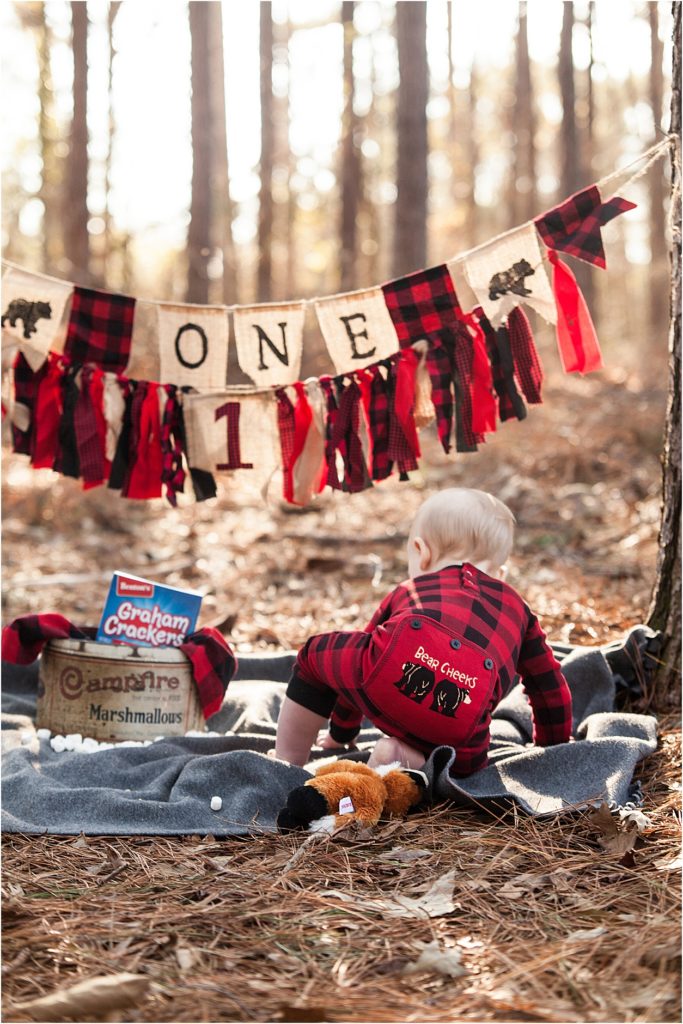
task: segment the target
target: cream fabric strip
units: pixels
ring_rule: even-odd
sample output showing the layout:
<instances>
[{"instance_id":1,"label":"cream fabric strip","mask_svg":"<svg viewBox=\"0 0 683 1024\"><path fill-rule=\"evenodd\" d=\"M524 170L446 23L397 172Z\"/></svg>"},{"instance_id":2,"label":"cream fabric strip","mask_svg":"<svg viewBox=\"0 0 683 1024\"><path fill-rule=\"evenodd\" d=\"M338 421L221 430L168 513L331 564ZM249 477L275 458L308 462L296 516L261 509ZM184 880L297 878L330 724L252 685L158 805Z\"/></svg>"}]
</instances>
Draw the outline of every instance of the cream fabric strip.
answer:
<instances>
[{"instance_id":1,"label":"cream fabric strip","mask_svg":"<svg viewBox=\"0 0 683 1024\"><path fill-rule=\"evenodd\" d=\"M318 492L326 471L325 455L326 401L317 378L309 378L304 382L306 394L312 413L312 420L303 449L293 468L293 499L296 504L303 506L308 505Z\"/></svg>"},{"instance_id":2,"label":"cream fabric strip","mask_svg":"<svg viewBox=\"0 0 683 1024\"><path fill-rule=\"evenodd\" d=\"M331 358L337 373L348 373L394 354L399 348L398 338L381 289L373 288L367 290L316 301L315 306L319 324Z\"/></svg>"},{"instance_id":3,"label":"cream fabric strip","mask_svg":"<svg viewBox=\"0 0 683 1024\"><path fill-rule=\"evenodd\" d=\"M238 360L241 369L257 385L284 386L298 381L303 349L303 332L306 306L302 303L291 303L277 306L240 307L233 314L234 331Z\"/></svg>"},{"instance_id":4,"label":"cream fabric strip","mask_svg":"<svg viewBox=\"0 0 683 1024\"><path fill-rule=\"evenodd\" d=\"M113 461L119 437L121 432L125 406L125 402L121 387L114 374L105 372L104 377L103 404L103 411L106 424L105 453L108 460Z\"/></svg>"},{"instance_id":5,"label":"cream fabric strip","mask_svg":"<svg viewBox=\"0 0 683 1024\"><path fill-rule=\"evenodd\" d=\"M3 348L7 342L16 342L35 373L46 360L49 351L63 351L65 332L64 315L74 287L71 283L46 278L10 267L2 276L2 320Z\"/></svg>"},{"instance_id":6,"label":"cream fabric strip","mask_svg":"<svg viewBox=\"0 0 683 1024\"><path fill-rule=\"evenodd\" d=\"M222 307L206 307L158 304L157 309L157 326L160 363L160 382L199 388L218 388L225 387L227 379L229 332L228 312Z\"/></svg>"},{"instance_id":7,"label":"cream fabric strip","mask_svg":"<svg viewBox=\"0 0 683 1024\"><path fill-rule=\"evenodd\" d=\"M465 261L465 272L469 283L492 325L498 327L516 305L525 304L531 306L548 322L556 323L556 306L549 279L546 272L535 226L530 224L476 251Z\"/></svg>"}]
</instances>

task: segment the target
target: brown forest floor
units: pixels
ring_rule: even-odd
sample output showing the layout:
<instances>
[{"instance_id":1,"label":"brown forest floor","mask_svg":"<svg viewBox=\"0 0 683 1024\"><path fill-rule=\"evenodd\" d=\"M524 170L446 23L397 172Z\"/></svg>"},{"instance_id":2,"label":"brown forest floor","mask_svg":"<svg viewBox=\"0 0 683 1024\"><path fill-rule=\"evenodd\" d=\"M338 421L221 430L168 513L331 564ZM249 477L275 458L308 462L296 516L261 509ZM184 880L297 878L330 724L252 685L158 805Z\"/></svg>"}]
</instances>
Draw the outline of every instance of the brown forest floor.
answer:
<instances>
[{"instance_id":1,"label":"brown forest floor","mask_svg":"<svg viewBox=\"0 0 683 1024\"><path fill-rule=\"evenodd\" d=\"M443 806L372 831L303 845L301 838L266 836L245 840L6 836L4 840L3 1019L21 1020L16 1004L97 975L132 971L150 980L145 992L122 1018L131 1021L680 1021L680 896L680 779L678 714L662 718L660 749L639 768L649 824L626 855L627 837L609 843L585 810L544 823L510 812L499 817ZM444 457L426 431L424 466L409 485L392 480L362 495L326 494L314 508L301 512L282 507L272 488L269 504L238 486L224 488L216 501L172 510L160 502L139 505L97 490L83 494L74 482L30 470L22 458L4 457L4 622L23 612L59 609L79 623L95 624L114 568L204 590L202 623L221 627L239 650L296 648L311 632L365 623L380 598L405 575L403 543L414 511L431 489L456 484L483 487L505 499L518 517L517 546L508 577L536 610L552 640L592 645L615 639L646 616L656 557L664 392L629 373L598 378L549 380L543 407L532 408L525 424L509 423L474 456ZM392 916L390 902L394 893L417 897L450 871L455 908L418 921ZM408 973L424 945L437 940L442 955L436 967ZM355 904L326 895L326 889L353 895Z\"/></svg>"}]
</instances>

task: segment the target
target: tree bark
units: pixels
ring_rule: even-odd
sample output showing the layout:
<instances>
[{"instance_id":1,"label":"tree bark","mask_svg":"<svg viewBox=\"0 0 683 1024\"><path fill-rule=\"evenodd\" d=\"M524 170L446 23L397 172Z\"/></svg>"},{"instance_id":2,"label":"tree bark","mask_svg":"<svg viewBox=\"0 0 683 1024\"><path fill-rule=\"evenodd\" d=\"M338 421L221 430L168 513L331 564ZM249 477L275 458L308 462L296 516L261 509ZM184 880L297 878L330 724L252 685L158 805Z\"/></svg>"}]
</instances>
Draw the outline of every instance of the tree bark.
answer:
<instances>
[{"instance_id":1,"label":"tree bark","mask_svg":"<svg viewBox=\"0 0 683 1024\"><path fill-rule=\"evenodd\" d=\"M230 180L227 138L222 6L221 2L208 2L210 24L210 37L209 67L211 83L211 96L213 165L211 178L214 239L215 245L222 253L222 277L220 296L222 302L229 306L237 301L236 259L232 227L234 209L230 194Z\"/></svg>"},{"instance_id":2,"label":"tree bark","mask_svg":"<svg viewBox=\"0 0 683 1024\"><path fill-rule=\"evenodd\" d=\"M257 299L262 302L270 300L272 295L272 245L273 223L273 197L272 193L274 150L273 98L272 79L273 43L272 0L261 0L260 9L260 78L261 124L260 188L259 197L258 240Z\"/></svg>"},{"instance_id":3,"label":"tree bark","mask_svg":"<svg viewBox=\"0 0 683 1024\"><path fill-rule=\"evenodd\" d=\"M353 44L355 35L353 21L355 3L351 0L344 0L341 6L341 16L344 38L343 64L344 106L342 119L341 168L341 210L340 233L341 248L339 284L342 291L353 290L357 285L356 263L357 251L357 221L359 204L361 168L357 143L358 120L354 112L355 81L353 67Z\"/></svg>"},{"instance_id":4,"label":"tree bark","mask_svg":"<svg viewBox=\"0 0 683 1024\"><path fill-rule=\"evenodd\" d=\"M669 338L669 393L662 464L663 500L656 575L648 621L651 627L664 633L664 644L652 702L657 707L664 708L679 704L681 688L680 663L681 641L681 340L681 160L680 149L681 127L681 3L673 2L673 32L672 90L670 132L677 136L672 152L671 209L672 236L670 325Z\"/></svg>"},{"instance_id":5,"label":"tree bark","mask_svg":"<svg viewBox=\"0 0 683 1024\"><path fill-rule=\"evenodd\" d=\"M428 183L427 160L428 151L426 106L428 98L429 82L426 43L426 0L412 0L396 4L396 26L400 83L398 90L397 115L397 197L395 207L395 226L393 270L395 277L424 267L427 261L427 205Z\"/></svg>"},{"instance_id":6,"label":"tree bark","mask_svg":"<svg viewBox=\"0 0 683 1024\"><path fill-rule=\"evenodd\" d=\"M39 90L40 107L39 128L42 167L40 197L44 205L42 240L42 270L49 274L56 273L62 248L62 228L59 207L59 187L61 161L56 152L58 132L54 117L54 93L51 68L52 33L46 19L44 3L37 7L39 21L36 27L38 32Z\"/></svg>"},{"instance_id":7,"label":"tree bark","mask_svg":"<svg viewBox=\"0 0 683 1024\"><path fill-rule=\"evenodd\" d=\"M188 259L187 302L207 304L209 300L209 281L208 268L211 252L212 191L211 186L212 152L212 131L211 88L209 64L211 20L210 15L210 3L190 0L189 5L189 18L191 38L191 72L192 88L191 111L191 133L193 160L190 219L188 234Z\"/></svg>"},{"instance_id":8,"label":"tree bark","mask_svg":"<svg viewBox=\"0 0 683 1024\"><path fill-rule=\"evenodd\" d=\"M514 150L512 173L513 223L525 222L532 219L537 213L535 136L536 124L528 43L527 18L527 3L522 1L519 5L519 17L516 44L516 92L513 119L513 131L516 139Z\"/></svg>"},{"instance_id":9,"label":"tree bark","mask_svg":"<svg viewBox=\"0 0 683 1024\"><path fill-rule=\"evenodd\" d=\"M66 159L63 214L64 232L64 251L69 264L68 276L79 283L90 284L90 254L88 228L88 174L89 170L87 112L87 78L88 66L87 49L88 19L86 2L71 2L72 42L74 72L73 83L73 108L68 155Z\"/></svg>"},{"instance_id":10,"label":"tree bark","mask_svg":"<svg viewBox=\"0 0 683 1024\"><path fill-rule=\"evenodd\" d=\"M649 193L650 203L650 225L651 275L649 293L650 308L649 314L651 332L656 335L664 330L664 312L666 308L669 285L668 280L664 173L662 163L657 163L652 170ZM649 77L649 88L654 128L652 142L656 141L659 136L658 129L662 121L663 77L663 46L659 36L658 3L649 3L648 10L651 40L651 63Z\"/></svg>"},{"instance_id":11,"label":"tree bark","mask_svg":"<svg viewBox=\"0 0 683 1024\"><path fill-rule=\"evenodd\" d=\"M589 183L585 179L583 166L581 140L576 113L576 86L572 47L575 18L574 13L574 4L565 0L563 7L563 16L558 64L558 73L563 114L561 129L561 159L559 201L563 200ZM591 268L581 261L574 271L576 278L589 306L592 306L594 288Z\"/></svg>"}]
</instances>

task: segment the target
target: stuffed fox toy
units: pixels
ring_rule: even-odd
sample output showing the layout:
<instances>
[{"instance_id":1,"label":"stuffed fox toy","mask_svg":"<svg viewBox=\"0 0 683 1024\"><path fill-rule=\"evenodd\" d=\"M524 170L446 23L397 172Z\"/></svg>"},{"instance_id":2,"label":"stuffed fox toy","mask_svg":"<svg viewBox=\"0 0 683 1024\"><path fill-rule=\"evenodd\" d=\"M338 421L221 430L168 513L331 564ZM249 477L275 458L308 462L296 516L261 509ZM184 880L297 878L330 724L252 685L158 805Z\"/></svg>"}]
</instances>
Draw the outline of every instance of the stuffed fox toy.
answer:
<instances>
[{"instance_id":1,"label":"stuffed fox toy","mask_svg":"<svg viewBox=\"0 0 683 1024\"><path fill-rule=\"evenodd\" d=\"M278 828L282 833L304 828L311 832L320 831L334 832L343 827L350 821L355 820L366 826L375 825L382 816L402 816L422 802L428 780L422 772L404 770L396 763L372 769L363 763L349 760L339 760L319 768L314 777L288 794L287 806L280 811L277 821Z\"/></svg>"}]
</instances>

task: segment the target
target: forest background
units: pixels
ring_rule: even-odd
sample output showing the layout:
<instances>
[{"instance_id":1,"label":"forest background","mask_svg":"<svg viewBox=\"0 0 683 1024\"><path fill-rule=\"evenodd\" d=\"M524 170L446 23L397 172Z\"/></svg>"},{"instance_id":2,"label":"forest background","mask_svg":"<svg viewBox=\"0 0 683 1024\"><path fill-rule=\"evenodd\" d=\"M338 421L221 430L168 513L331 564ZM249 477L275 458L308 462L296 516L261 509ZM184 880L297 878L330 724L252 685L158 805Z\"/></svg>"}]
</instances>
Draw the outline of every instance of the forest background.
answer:
<instances>
[{"instance_id":1,"label":"forest background","mask_svg":"<svg viewBox=\"0 0 683 1024\"><path fill-rule=\"evenodd\" d=\"M522 222L633 160L669 131L673 15L670 3L488 0L195 2L161 0L5 2L0 5L3 111L0 145L3 179L2 240L4 258L34 271L147 299L229 304L313 297L371 285L445 260ZM70 837L5 835L3 842L3 1019L27 1019L16 1005L81 980L133 971L147 994L126 1012L128 1020L399 1020L680 1021L680 714L661 712L659 750L638 767L646 829L605 837L586 811L548 821L447 806L313 849L295 837ZM312 632L365 625L380 599L406 575L404 545L411 519L426 494L455 483L491 490L508 503L519 522L509 578L534 608L552 641L590 646L615 640L648 617L657 569L668 380L670 163L667 155L630 189L639 206L605 227L607 272L571 261L593 314L606 369L584 377L562 373L552 327L531 316L545 372L544 401L522 422L507 422L474 454L443 454L432 426L422 431L423 460L407 484L392 478L358 495L327 490L306 510L284 505L276 478L264 499L245 474L221 478L215 499L135 502L31 466L9 450L8 424L3 424L3 622L25 613L58 610L79 624L97 623L114 569L198 590L204 594L200 624L218 627L239 653L297 648ZM419 896L453 866L457 913L404 924L376 910L389 891ZM332 370L318 328L308 314L302 374ZM323 886L352 890L357 905L330 906ZM441 951L431 970L413 969L421 950L432 942ZM653 695L646 686L629 710L648 710Z\"/></svg>"}]
</instances>

